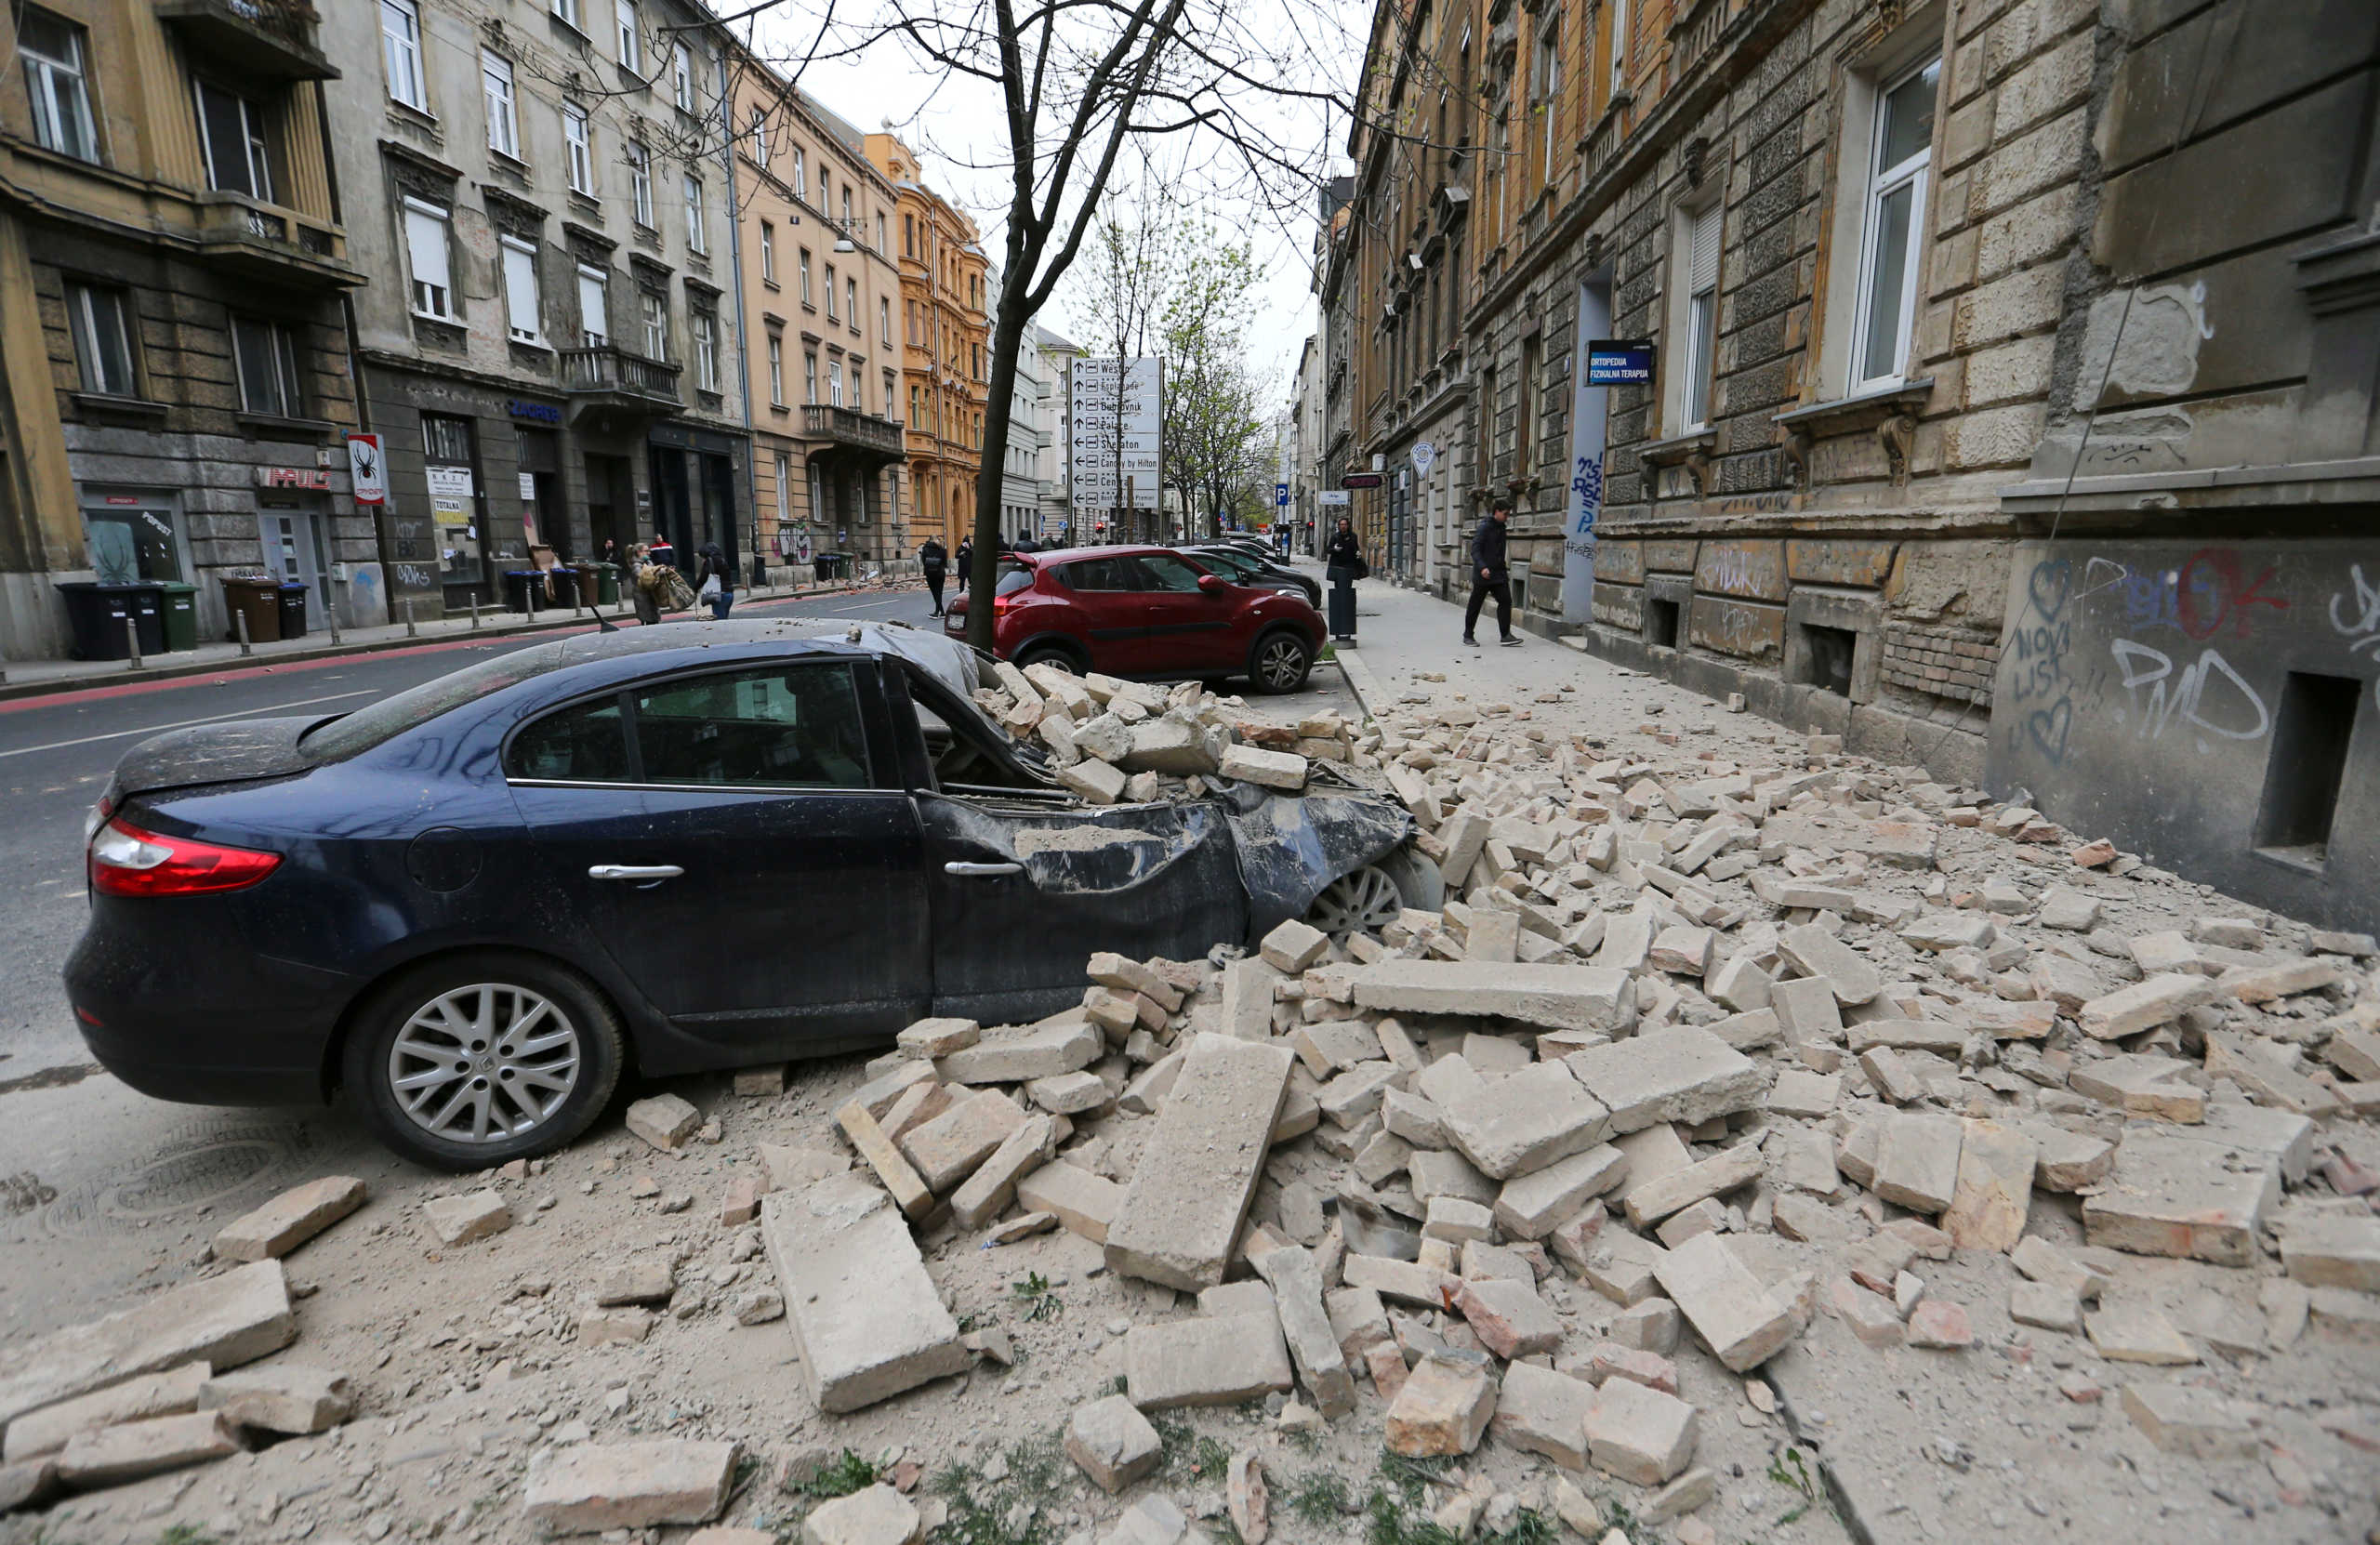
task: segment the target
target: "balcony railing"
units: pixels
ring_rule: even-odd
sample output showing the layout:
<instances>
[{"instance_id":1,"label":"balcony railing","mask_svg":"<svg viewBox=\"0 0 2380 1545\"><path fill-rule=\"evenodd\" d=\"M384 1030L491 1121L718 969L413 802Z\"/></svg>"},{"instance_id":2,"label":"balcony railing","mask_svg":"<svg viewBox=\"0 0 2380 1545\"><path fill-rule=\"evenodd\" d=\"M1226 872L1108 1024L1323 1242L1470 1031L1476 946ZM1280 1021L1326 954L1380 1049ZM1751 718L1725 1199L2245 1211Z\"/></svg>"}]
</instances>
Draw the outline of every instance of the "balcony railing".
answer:
<instances>
[{"instance_id":1,"label":"balcony railing","mask_svg":"<svg viewBox=\"0 0 2380 1545\"><path fill-rule=\"evenodd\" d=\"M677 363L649 359L608 344L561 350L562 385L568 392L586 394L602 394L641 400L674 407L681 404L678 383L681 369Z\"/></svg>"},{"instance_id":2,"label":"balcony railing","mask_svg":"<svg viewBox=\"0 0 2380 1545\"><path fill-rule=\"evenodd\" d=\"M894 458L904 455L903 427L899 422L833 404L814 403L804 405L805 433L809 438L826 440L842 445L877 452Z\"/></svg>"},{"instance_id":3,"label":"balcony railing","mask_svg":"<svg viewBox=\"0 0 2380 1545\"><path fill-rule=\"evenodd\" d=\"M160 20L181 33L190 43L223 61L238 63L245 73L281 79L337 80L341 73L325 58L318 44L319 13L305 0L160 0L156 9Z\"/></svg>"},{"instance_id":4,"label":"balcony railing","mask_svg":"<svg viewBox=\"0 0 2380 1545\"><path fill-rule=\"evenodd\" d=\"M333 224L284 206L264 205L236 193L202 194L199 215L200 249L213 265L245 278L311 287L353 287L365 281L346 260L343 232Z\"/></svg>"}]
</instances>

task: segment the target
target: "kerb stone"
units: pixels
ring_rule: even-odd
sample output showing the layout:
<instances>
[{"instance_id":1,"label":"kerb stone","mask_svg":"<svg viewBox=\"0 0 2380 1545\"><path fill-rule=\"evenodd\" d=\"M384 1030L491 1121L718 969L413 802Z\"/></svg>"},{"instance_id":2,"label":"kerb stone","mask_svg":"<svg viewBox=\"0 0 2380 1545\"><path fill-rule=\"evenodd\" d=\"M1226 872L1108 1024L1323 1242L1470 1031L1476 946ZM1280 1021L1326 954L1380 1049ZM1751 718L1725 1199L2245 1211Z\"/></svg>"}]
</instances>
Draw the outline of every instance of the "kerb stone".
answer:
<instances>
[{"instance_id":1,"label":"kerb stone","mask_svg":"<svg viewBox=\"0 0 2380 1545\"><path fill-rule=\"evenodd\" d=\"M362 1207L368 1194L364 1182L352 1176L327 1176L287 1191L225 1227L214 1239L214 1253L223 1261L253 1261L282 1257Z\"/></svg>"},{"instance_id":2,"label":"kerb stone","mask_svg":"<svg viewBox=\"0 0 2380 1545\"><path fill-rule=\"evenodd\" d=\"M854 1410L941 1377L965 1372L972 1363L899 1210L861 1175L852 1172L818 1182L801 1193L773 1193L762 1200L761 1235L781 1286L805 1384L813 1402L830 1414Z\"/></svg>"},{"instance_id":3,"label":"kerb stone","mask_svg":"<svg viewBox=\"0 0 2380 1545\"><path fill-rule=\"evenodd\" d=\"M298 1335L283 1267L269 1260L166 1290L106 1318L0 1346L0 1422L131 1377L203 1360L218 1370L251 1362L289 1345Z\"/></svg>"},{"instance_id":4,"label":"kerb stone","mask_svg":"<svg viewBox=\"0 0 2380 1545\"><path fill-rule=\"evenodd\" d=\"M1126 1390L1133 1405L1144 1411L1187 1406L1234 1405L1293 1388L1293 1369L1276 1314L1268 1312L1183 1319L1132 1327L1124 1339Z\"/></svg>"},{"instance_id":5,"label":"kerb stone","mask_svg":"<svg viewBox=\"0 0 2380 1545\"><path fill-rule=\"evenodd\" d=\"M1193 1292L1222 1281L1269 1147L1294 1058L1286 1044L1257 1044L1210 1033L1193 1037L1171 1095L1160 1111L1104 1244L1108 1269Z\"/></svg>"},{"instance_id":6,"label":"kerb stone","mask_svg":"<svg viewBox=\"0 0 2380 1545\"><path fill-rule=\"evenodd\" d=\"M226 1458L242 1450L235 1430L225 1413L211 1411L151 1418L74 1434L56 1459L58 1476L70 1486L87 1487L112 1486L193 1464Z\"/></svg>"},{"instance_id":7,"label":"kerb stone","mask_svg":"<svg viewBox=\"0 0 2380 1545\"><path fill-rule=\"evenodd\" d=\"M651 1439L622 1443L566 1445L539 1450L531 1459L524 1489L524 1516L550 1533L591 1533L610 1529L707 1522L724 1508L734 1481L738 1447L734 1442Z\"/></svg>"},{"instance_id":8,"label":"kerb stone","mask_svg":"<svg viewBox=\"0 0 2380 1545\"><path fill-rule=\"evenodd\" d=\"M195 1410L199 1391L211 1375L208 1366L202 1361L158 1374L144 1375L20 1417L7 1424L0 1462L13 1465L57 1452L75 1434L126 1422Z\"/></svg>"},{"instance_id":9,"label":"kerb stone","mask_svg":"<svg viewBox=\"0 0 2380 1545\"><path fill-rule=\"evenodd\" d=\"M1634 983L1624 971L1599 966L1394 959L1365 968L1354 978L1355 1005L1392 1012L1501 1017L1549 1028L1617 1031L1633 1024L1635 1014Z\"/></svg>"}]
</instances>

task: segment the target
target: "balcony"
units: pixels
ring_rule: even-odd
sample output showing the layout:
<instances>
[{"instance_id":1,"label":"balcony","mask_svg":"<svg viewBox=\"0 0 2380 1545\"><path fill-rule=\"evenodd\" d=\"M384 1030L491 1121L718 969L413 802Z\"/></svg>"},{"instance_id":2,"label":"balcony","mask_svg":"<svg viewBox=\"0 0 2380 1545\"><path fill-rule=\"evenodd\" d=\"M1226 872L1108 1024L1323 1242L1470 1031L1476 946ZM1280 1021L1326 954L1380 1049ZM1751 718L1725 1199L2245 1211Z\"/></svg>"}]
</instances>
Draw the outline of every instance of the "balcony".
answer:
<instances>
[{"instance_id":1,"label":"balcony","mask_svg":"<svg viewBox=\"0 0 2380 1545\"><path fill-rule=\"evenodd\" d=\"M343 232L337 226L285 207L253 201L238 194L218 192L203 196L199 214L198 250L210 266L238 278L311 289L353 288L365 284L365 278L347 261Z\"/></svg>"},{"instance_id":2,"label":"balcony","mask_svg":"<svg viewBox=\"0 0 2380 1545\"><path fill-rule=\"evenodd\" d=\"M804 437L826 442L823 449L853 451L886 460L899 460L905 454L903 427L899 422L833 404L816 403L804 405Z\"/></svg>"},{"instance_id":3,"label":"balcony","mask_svg":"<svg viewBox=\"0 0 2380 1545\"><path fill-rule=\"evenodd\" d=\"M674 412L684 406L678 387L681 364L649 359L608 344L560 350L562 388L572 398L571 410L574 421L589 414L623 414L635 416L653 416Z\"/></svg>"},{"instance_id":4,"label":"balcony","mask_svg":"<svg viewBox=\"0 0 2380 1545\"><path fill-rule=\"evenodd\" d=\"M237 68L244 75L284 81L338 79L342 75L317 46L318 12L305 0L159 0L155 12L164 24L176 31L193 50Z\"/></svg>"}]
</instances>

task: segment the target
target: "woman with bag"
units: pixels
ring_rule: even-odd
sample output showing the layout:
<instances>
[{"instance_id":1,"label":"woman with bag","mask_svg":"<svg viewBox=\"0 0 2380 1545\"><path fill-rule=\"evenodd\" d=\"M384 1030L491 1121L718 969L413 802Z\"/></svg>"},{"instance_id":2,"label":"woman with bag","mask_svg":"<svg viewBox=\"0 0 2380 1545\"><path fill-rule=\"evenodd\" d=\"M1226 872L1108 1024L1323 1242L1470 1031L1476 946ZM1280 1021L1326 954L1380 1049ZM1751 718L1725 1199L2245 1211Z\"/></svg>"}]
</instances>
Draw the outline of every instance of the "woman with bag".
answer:
<instances>
[{"instance_id":1,"label":"woman with bag","mask_svg":"<svg viewBox=\"0 0 2380 1545\"><path fill-rule=\"evenodd\" d=\"M657 591L660 584L660 567L651 561L651 551L647 544L632 544L628 551L632 606L639 623L649 626L659 623L660 615Z\"/></svg>"},{"instance_id":2,"label":"woman with bag","mask_svg":"<svg viewBox=\"0 0 2380 1545\"><path fill-rule=\"evenodd\" d=\"M1350 519L1342 516L1325 548L1324 557L1332 589L1329 598L1329 629L1335 640L1353 641L1355 632L1355 581L1368 574L1368 567Z\"/></svg>"},{"instance_id":3,"label":"woman with bag","mask_svg":"<svg viewBox=\"0 0 2380 1545\"><path fill-rule=\"evenodd\" d=\"M734 572L719 544L711 543L700 548L700 571L697 599L707 603L715 621L728 618L734 597Z\"/></svg>"}]
</instances>

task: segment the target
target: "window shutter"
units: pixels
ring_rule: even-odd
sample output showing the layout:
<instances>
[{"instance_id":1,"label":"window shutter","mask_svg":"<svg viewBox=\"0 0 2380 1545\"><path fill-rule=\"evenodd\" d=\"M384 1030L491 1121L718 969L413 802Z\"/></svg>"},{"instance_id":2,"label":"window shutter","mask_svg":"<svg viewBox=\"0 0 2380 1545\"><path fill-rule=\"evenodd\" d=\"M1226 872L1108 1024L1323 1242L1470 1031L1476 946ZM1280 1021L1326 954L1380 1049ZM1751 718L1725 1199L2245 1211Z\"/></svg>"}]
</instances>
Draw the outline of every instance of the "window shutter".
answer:
<instances>
[{"instance_id":1,"label":"window shutter","mask_svg":"<svg viewBox=\"0 0 2380 1545\"><path fill-rule=\"evenodd\" d=\"M1715 205L1695 216L1692 230L1687 288L1689 295L1715 289L1717 281L1724 205Z\"/></svg>"},{"instance_id":2,"label":"window shutter","mask_svg":"<svg viewBox=\"0 0 2380 1545\"><path fill-rule=\"evenodd\" d=\"M508 244L503 250L509 327L515 337L533 338L539 336L539 297L534 252Z\"/></svg>"},{"instance_id":3,"label":"window shutter","mask_svg":"<svg viewBox=\"0 0 2380 1545\"><path fill-rule=\"evenodd\" d=\"M407 208L405 218L408 251L416 290L416 304L423 310L443 315L449 310L450 279L446 220L441 216L419 208Z\"/></svg>"},{"instance_id":4,"label":"window shutter","mask_svg":"<svg viewBox=\"0 0 2380 1545\"><path fill-rule=\"evenodd\" d=\"M590 345L609 341L606 286L603 278L581 270L578 280L582 329Z\"/></svg>"}]
</instances>

